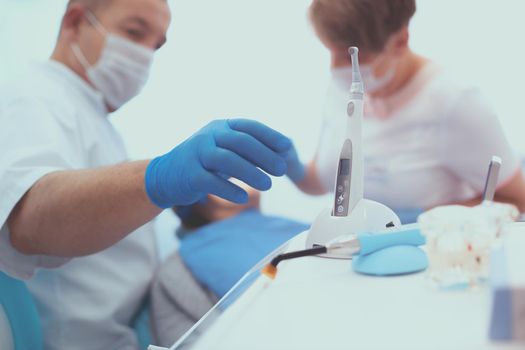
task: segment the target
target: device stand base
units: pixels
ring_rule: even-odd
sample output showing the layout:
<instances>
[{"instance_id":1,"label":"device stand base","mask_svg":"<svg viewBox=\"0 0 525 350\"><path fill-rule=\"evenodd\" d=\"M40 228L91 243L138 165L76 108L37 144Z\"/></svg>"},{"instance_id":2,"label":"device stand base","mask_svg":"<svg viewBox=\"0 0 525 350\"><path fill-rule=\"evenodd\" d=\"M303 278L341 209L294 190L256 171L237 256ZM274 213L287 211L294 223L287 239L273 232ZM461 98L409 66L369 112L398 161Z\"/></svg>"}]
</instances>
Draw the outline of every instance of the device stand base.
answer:
<instances>
[{"instance_id":1,"label":"device stand base","mask_svg":"<svg viewBox=\"0 0 525 350\"><path fill-rule=\"evenodd\" d=\"M364 199L359 202L348 216L342 217L332 216L332 209L328 208L322 211L315 220L309 230L306 242L306 249L311 248L316 245L325 245L337 239L347 239L359 233L368 232L368 233L383 232L390 227L400 227L401 223L399 217L388 207L380 203L370 200ZM332 258L351 259L351 256L345 255L339 255L332 253L321 255Z\"/></svg>"}]
</instances>

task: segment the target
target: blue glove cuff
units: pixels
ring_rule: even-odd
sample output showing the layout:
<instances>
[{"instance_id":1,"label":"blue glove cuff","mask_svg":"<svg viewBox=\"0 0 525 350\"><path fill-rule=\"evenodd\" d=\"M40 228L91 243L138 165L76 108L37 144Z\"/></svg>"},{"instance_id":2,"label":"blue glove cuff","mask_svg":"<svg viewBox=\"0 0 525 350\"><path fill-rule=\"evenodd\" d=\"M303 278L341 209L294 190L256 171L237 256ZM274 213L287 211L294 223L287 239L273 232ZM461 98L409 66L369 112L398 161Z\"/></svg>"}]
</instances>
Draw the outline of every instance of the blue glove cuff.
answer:
<instances>
[{"instance_id":1,"label":"blue glove cuff","mask_svg":"<svg viewBox=\"0 0 525 350\"><path fill-rule=\"evenodd\" d=\"M302 181L306 176L306 168L304 164L300 162L294 162L296 163L290 164L288 166L287 176L295 183Z\"/></svg>"},{"instance_id":2,"label":"blue glove cuff","mask_svg":"<svg viewBox=\"0 0 525 350\"><path fill-rule=\"evenodd\" d=\"M299 158L296 150L293 144L291 148L287 153L285 157L287 165L287 176L295 183L302 181L306 175L306 169L305 165L301 162Z\"/></svg>"},{"instance_id":3,"label":"blue glove cuff","mask_svg":"<svg viewBox=\"0 0 525 350\"><path fill-rule=\"evenodd\" d=\"M164 198L155 190L162 186L159 184L155 175L157 172L157 168L160 161L162 157L157 157L150 162L147 167L145 174L145 189L148 196L151 201L157 206L163 209L171 208L174 205L166 199L168 198Z\"/></svg>"}]
</instances>

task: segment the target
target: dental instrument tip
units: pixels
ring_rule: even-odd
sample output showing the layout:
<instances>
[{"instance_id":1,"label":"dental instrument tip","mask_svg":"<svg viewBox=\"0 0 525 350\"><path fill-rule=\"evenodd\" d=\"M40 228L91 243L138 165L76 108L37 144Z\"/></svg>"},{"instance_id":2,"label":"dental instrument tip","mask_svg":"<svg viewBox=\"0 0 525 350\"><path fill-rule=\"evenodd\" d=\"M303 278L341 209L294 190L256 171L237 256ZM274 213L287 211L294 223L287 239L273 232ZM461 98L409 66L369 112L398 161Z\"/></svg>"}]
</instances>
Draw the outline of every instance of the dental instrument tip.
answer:
<instances>
[{"instance_id":1,"label":"dental instrument tip","mask_svg":"<svg viewBox=\"0 0 525 350\"><path fill-rule=\"evenodd\" d=\"M348 51L350 55L353 55L358 54L359 50L357 47L353 46L349 48Z\"/></svg>"},{"instance_id":2,"label":"dental instrument tip","mask_svg":"<svg viewBox=\"0 0 525 350\"><path fill-rule=\"evenodd\" d=\"M350 91L352 91L360 93L364 93L359 65L359 50L357 47L353 46L348 49L348 51L351 57L352 71L352 83L358 83L355 85L353 84L353 86Z\"/></svg>"},{"instance_id":3,"label":"dental instrument tip","mask_svg":"<svg viewBox=\"0 0 525 350\"><path fill-rule=\"evenodd\" d=\"M500 170L502 163L502 159L497 156L493 156L489 164L488 172L485 183L485 187L483 193L483 203L487 204L494 201L494 198L497 187Z\"/></svg>"},{"instance_id":4,"label":"dental instrument tip","mask_svg":"<svg viewBox=\"0 0 525 350\"><path fill-rule=\"evenodd\" d=\"M496 156L492 156L492 157L491 161L494 162L502 164L500 163L502 163L502 159L500 157Z\"/></svg>"},{"instance_id":5,"label":"dental instrument tip","mask_svg":"<svg viewBox=\"0 0 525 350\"><path fill-rule=\"evenodd\" d=\"M284 260L288 260L297 258L327 253L327 247L323 246L316 246L316 247L308 249L290 252L288 253L280 254L273 258L272 261L261 270L262 274L274 280L277 273L277 266L280 262Z\"/></svg>"},{"instance_id":6,"label":"dental instrument tip","mask_svg":"<svg viewBox=\"0 0 525 350\"><path fill-rule=\"evenodd\" d=\"M273 280L274 279L275 279L277 272L277 267L273 265L271 263L267 265L261 270L261 272L262 274Z\"/></svg>"}]
</instances>

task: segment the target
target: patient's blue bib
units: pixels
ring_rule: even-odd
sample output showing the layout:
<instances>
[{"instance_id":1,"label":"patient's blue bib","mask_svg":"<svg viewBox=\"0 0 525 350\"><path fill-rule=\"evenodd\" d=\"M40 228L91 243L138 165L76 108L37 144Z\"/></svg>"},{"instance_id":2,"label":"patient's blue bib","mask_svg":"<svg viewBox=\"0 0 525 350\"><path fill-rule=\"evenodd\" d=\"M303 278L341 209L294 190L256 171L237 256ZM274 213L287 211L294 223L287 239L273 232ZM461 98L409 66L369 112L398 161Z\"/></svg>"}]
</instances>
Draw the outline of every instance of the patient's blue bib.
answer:
<instances>
[{"instance_id":1,"label":"patient's blue bib","mask_svg":"<svg viewBox=\"0 0 525 350\"><path fill-rule=\"evenodd\" d=\"M182 259L197 280L220 298L232 288L237 281L251 268L275 249L298 234L308 229L309 225L292 220L278 217L265 215L255 210L248 210L234 217L207 225L195 231L181 240L179 252Z\"/></svg>"}]
</instances>

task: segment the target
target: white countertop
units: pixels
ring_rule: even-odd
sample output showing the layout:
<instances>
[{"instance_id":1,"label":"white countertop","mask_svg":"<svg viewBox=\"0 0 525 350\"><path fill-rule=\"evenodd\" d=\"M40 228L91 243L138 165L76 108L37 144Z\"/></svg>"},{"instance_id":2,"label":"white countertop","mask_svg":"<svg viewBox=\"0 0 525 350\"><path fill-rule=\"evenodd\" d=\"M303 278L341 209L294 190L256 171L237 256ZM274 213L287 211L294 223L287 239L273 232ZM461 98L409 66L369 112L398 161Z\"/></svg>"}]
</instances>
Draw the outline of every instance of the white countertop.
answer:
<instances>
[{"instance_id":1,"label":"white countertop","mask_svg":"<svg viewBox=\"0 0 525 350\"><path fill-rule=\"evenodd\" d=\"M253 350L258 349L424 349L525 349L525 344L503 344L491 343L488 338L491 303L490 288L485 287L475 291L439 291L429 284L424 273L393 277L370 277L356 274L351 269L350 261L310 257L282 262L279 266L279 272L274 282L262 276L236 301L202 337L193 349ZM287 250L303 249L306 236L304 232L293 240Z\"/></svg>"}]
</instances>

